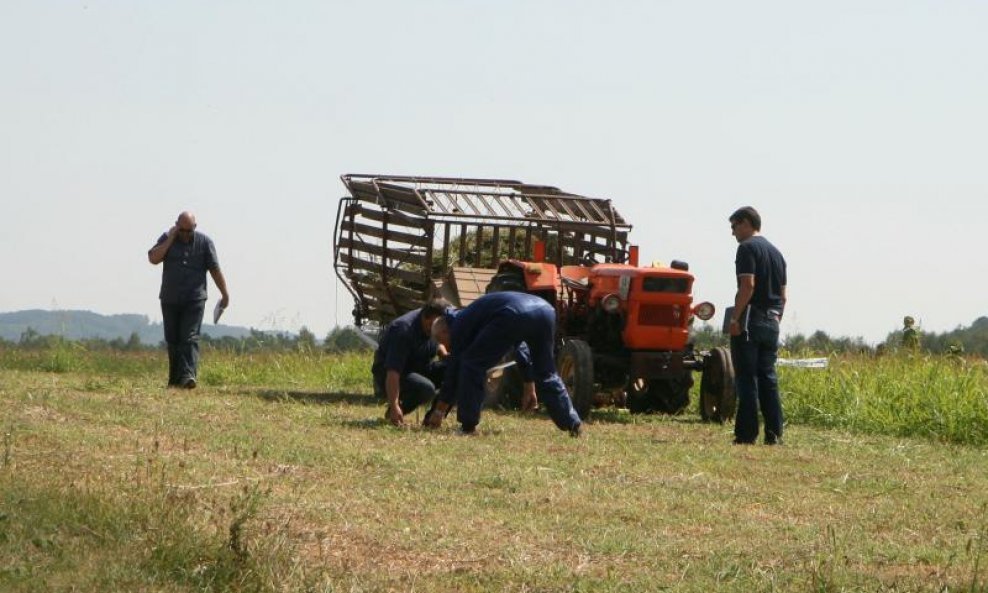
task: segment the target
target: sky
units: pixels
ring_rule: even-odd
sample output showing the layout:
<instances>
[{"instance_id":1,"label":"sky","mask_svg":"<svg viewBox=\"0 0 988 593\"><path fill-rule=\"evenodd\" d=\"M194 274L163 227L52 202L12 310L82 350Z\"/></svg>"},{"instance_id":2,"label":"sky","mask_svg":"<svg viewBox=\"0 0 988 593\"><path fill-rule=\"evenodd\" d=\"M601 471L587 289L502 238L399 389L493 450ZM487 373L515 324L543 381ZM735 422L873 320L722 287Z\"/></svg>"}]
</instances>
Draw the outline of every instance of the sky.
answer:
<instances>
[{"instance_id":1,"label":"sky","mask_svg":"<svg viewBox=\"0 0 988 593\"><path fill-rule=\"evenodd\" d=\"M159 322L160 267L149 265L146 252L183 209L195 212L201 230L214 240L232 299L223 323L289 331L305 326L321 337L335 326L349 324L352 301L333 273L331 236L344 172L512 178L611 200L631 224L644 261L686 260L695 276L694 297L724 307L733 302L735 243L726 217L739 206L752 205L763 215L763 234L781 249L789 265L789 300L783 334L825 332L879 342L911 314L926 331L946 332L988 314L985 226L988 209L988 3L972 1L688 2L485 1L335 2L0 0L0 312L35 308L143 314Z\"/></svg>"}]
</instances>

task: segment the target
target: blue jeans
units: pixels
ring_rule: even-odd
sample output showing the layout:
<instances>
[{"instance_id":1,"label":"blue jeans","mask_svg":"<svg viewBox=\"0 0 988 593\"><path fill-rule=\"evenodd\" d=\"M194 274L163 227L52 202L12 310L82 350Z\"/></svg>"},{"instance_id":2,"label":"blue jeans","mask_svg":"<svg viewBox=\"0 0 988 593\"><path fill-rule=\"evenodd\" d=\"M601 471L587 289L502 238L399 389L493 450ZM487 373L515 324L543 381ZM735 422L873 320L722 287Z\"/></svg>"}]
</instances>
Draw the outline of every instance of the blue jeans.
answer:
<instances>
[{"instance_id":1,"label":"blue jeans","mask_svg":"<svg viewBox=\"0 0 988 593\"><path fill-rule=\"evenodd\" d=\"M200 300L184 303L161 303L165 341L168 349L169 365L169 386L182 386L187 380L196 378L199 355L199 337L206 300Z\"/></svg>"},{"instance_id":2,"label":"blue jeans","mask_svg":"<svg viewBox=\"0 0 988 593\"><path fill-rule=\"evenodd\" d=\"M777 358L779 333L779 316L752 309L747 319L742 319L742 335L731 337L731 350L738 403L735 425L735 441L741 443L752 443L757 440L759 431L758 412L760 408L765 424L765 443L777 443L782 436L784 422L775 366Z\"/></svg>"},{"instance_id":3,"label":"blue jeans","mask_svg":"<svg viewBox=\"0 0 988 593\"><path fill-rule=\"evenodd\" d=\"M446 365L444 361L432 361L427 370L421 373L414 372L401 375L399 386L399 406L404 414L408 414L419 406L425 404L430 404L435 397L438 389L441 385L445 372ZM387 399L386 384L386 370L381 375L374 377L375 394L382 399Z\"/></svg>"}]
</instances>

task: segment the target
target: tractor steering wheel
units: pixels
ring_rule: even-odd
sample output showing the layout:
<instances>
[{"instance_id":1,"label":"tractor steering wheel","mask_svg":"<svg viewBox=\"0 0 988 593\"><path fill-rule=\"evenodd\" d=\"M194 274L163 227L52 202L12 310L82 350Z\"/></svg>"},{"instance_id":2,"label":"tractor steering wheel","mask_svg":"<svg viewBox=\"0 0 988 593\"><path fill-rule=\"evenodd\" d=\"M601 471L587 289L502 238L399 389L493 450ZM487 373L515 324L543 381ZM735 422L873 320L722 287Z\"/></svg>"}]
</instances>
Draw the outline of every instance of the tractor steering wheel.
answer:
<instances>
[{"instance_id":1,"label":"tractor steering wheel","mask_svg":"<svg viewBox=\"0 0 988 593\"><path fill-rule=\"evenodd\" d=\"M615 247L613 249L605 245L599 245L589 248L581 259L582 265L591 266L599 263L592 256L595 254L602 254L608 257L613 253L614 254L613 261L606 263L617 263L622 264L627 262L629 258L629 252L625 249Z\"/></svg>"}]
</instances>

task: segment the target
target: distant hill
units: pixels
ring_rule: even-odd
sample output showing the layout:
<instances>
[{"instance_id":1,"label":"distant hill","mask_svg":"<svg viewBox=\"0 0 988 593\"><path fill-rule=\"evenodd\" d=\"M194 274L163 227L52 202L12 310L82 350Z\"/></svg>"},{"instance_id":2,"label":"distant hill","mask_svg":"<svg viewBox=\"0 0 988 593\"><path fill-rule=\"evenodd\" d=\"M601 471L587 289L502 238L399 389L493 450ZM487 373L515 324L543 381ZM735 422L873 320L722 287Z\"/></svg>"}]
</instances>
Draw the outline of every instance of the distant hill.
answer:
<instances>
[{"instance_id":1,"label":"distant hill","mask_svg":"<svg viewBox=\"0 0 988 593\"><path fill-rule=\"evenodd\" d=\"M61 310L57 311L37 310L14 311L0 314L0 338L16 342L29 327L41 335L59 335L72 340L95 338L110 340L117 338L127 340L135 331L143 344L155 345L163 340L163 330L160 323L151 323L147 316L134 314L105 315L83 310ZM211 337L218 338L229 336L236 338L248 337L251 329L242 327L204 323L202 327L202 333Z\"/></svg>"}]
</instances>

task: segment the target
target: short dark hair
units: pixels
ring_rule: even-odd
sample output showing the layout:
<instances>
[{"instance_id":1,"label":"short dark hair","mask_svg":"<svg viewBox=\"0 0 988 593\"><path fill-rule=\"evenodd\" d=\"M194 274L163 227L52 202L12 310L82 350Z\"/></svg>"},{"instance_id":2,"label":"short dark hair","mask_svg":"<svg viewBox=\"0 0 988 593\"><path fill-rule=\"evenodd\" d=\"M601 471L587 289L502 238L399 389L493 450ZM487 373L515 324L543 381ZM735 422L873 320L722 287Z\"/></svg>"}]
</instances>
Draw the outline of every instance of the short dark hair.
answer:
<instances>
[{"instance_id":1,"label":"short dark hair","mask_svg":"<svg viewBox=\"0 0 988 593\"><path fill-rule=\"evenodd\" d=\"M424 305L421 310L421 315L427 318L436 317L445 313L450 306L449 302L442 298L433 298Z\"/></svg>"},{"instance_id":2,"label":"short dark hair","mask_svg":"<svg viewBox=\"0 0 988 593\"><path fill-rule=\"evenodd\" d=\"M761 225L761 218L757 210L750 206L746 206L738 209L729 217L729 221L733 223L747 220L755 231L760 231Z\"/></svg>"}]
</instances>

